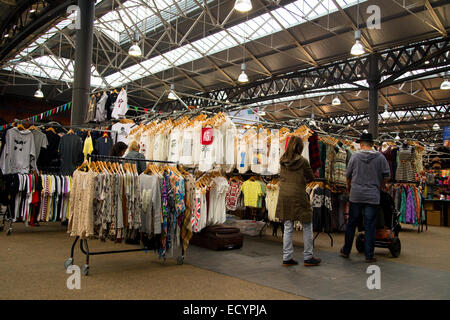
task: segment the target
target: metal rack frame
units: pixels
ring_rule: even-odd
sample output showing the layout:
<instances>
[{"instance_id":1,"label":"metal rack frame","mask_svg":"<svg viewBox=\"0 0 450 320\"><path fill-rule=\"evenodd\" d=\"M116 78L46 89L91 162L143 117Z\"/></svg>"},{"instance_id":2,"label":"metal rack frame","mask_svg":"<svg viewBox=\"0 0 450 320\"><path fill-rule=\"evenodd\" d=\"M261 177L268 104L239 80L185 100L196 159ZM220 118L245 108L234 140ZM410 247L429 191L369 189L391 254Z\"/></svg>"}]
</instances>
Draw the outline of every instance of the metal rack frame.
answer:
<instances>
[{"instance_id":1,"label":"metal rack frame","mask_svg":"<svg viewBox=\"0 0 450 320\"><path fill-rule=\"evenodd\" d=\"M80 250L86 257L86 263L82 266L81 271L86 277L89 273L89 261L90 256L121 253L134 252L144 251L146 252L152 250L146 247L137 249L130 249L120 250L106 251L90 252L88 244L88 239L81 239L80 236L76 236L71 248L70 258L69 258L64 262L64 266L66 269L73 265L74 259L74 252L76 244L80 239ZM154 163L160 163L173 164L178 165L178 162L166 161L150 160L131 158L126 158L110 156L94 155L88 155L88 158L93 159L99 159L119 161L127 162L130 161L142 161ZM184 256L185 252L183 246L181 246L181 256L177 258L177 264L182 265L184 262ZM164 257L164 261L167 259Z\"/></svg>"}]
</instances>

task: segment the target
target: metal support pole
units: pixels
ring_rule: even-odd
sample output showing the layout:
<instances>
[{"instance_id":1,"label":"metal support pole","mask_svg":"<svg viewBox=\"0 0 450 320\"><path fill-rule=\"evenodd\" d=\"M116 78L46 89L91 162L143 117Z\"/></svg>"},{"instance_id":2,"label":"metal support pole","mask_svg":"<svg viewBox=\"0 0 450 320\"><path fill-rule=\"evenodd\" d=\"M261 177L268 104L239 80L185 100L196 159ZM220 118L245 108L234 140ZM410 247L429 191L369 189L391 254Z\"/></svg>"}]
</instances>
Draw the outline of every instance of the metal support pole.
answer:
<instances>
[{"instance_id":1,"label":"metal support pole","mask_svg":"<svg viewBox=\"0 0 450 320\"><path fill-rule=\"evenodd\" d=\"M88 107L92 59L93 39L93 30L94 12L95 0L78 0L78 5L79 9L77 13L80 17L80 28L76 30L75 62L74 67L74 82L72 98L71 125L78 125L83 124Z\"/></svg>"},{"instance_id":2,"label":"metal support pole","mask_svg":"<svg viewBox=\"0 0 450 320\"><path fill-rule=\"evenodd\" d=\"M378 135L378 91L377 86L380 82L380 75L378 66L379 56L378 54L371 54L369 60L369 75L368 79L369 89L369 128L368 132L372 134L374 139L377 139Z\"/></svg>"}]
</instances>

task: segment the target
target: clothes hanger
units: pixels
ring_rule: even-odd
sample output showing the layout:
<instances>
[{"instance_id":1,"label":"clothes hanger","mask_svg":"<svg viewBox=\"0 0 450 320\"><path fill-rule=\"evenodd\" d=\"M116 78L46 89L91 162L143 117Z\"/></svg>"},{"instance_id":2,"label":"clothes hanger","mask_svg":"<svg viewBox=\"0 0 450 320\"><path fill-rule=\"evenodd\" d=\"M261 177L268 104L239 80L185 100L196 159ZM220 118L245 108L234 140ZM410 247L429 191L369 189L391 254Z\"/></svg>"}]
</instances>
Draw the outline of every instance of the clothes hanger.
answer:
<instances>
[{"instance_id":1,"label":"clothes hanger","mask_svg":"<svg viewBox=\"0 0 450 320\"><path fill-rule=\"evenodd\" d=\"M51 132L55 134L57 134L53 127L50 127L46 129L47 132Z\"/></svg>"}]
</instances>

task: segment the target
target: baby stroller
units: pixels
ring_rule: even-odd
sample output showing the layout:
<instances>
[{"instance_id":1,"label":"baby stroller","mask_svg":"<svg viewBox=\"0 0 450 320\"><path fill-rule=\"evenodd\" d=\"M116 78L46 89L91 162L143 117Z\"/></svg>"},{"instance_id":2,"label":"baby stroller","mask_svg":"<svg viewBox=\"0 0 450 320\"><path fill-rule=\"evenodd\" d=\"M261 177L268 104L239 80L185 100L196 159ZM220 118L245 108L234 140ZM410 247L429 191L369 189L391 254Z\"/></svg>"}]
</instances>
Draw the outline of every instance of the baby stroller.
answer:
<instances>
[{"instance_id":1,"label":"baby stroller","mask_svg":"<svg viewBox=\"0 0 450 320\"><path fill-rule=\"evenodd\" d=\"M399 221L400 212L395 207L394 199L387 193L381 190L380 201L380 206L377 218L377 227L375 239L375 247L382 248L388 248L393 257L398 257L401 252L401 243L398 234L401 229ZM357 252L363 253L365 248L365 233L361 233L357 236L356 243ZM363 218L358 225L358 229L360 232L364 231L364 225Z\"/></svg>"}]
</instances>

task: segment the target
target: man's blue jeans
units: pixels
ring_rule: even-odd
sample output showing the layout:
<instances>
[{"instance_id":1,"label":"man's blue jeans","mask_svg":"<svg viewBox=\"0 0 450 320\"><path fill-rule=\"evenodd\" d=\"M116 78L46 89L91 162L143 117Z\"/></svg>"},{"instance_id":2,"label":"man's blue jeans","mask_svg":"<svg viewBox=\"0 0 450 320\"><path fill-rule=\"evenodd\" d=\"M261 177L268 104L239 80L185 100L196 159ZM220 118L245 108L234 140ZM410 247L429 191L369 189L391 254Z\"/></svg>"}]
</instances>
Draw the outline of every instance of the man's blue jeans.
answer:
<instances>
[{"instance_id":1,"label":"man's blue jeans","mask_svg":"<svg viewBox=\"0 0 450 320\"><path fill-rule=\"evenodd\" d=\"M364 210L365 234L365 255L367 260L373 258L374 252L375 239L376 223L376 219L378 211L378 206L369 204L357 203L350 202L349 216L349 220L347 225L345 237L345 244L343 250L345 254L350 254L352 247L356 228L358 224L359 219L361 219L363 210Z\"/></svg>"}]
</instances>

